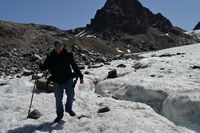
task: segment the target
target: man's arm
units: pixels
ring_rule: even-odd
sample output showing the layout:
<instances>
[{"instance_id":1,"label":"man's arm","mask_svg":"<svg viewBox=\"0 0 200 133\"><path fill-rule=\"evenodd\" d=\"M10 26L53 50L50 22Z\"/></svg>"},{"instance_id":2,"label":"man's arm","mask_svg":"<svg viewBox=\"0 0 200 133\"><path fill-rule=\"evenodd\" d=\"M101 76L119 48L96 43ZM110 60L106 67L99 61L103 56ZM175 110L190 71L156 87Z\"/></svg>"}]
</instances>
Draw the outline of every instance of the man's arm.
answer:
<instances>
[{"instance_id":1,"label":"man's arm","mask_svg":"<svg viewBox=\"0 0 200 133\"><path fill-rule=\"evenodd\" d=\"M70 57L70 63L72 67L72 68L76 74L77 74L80 79L80 83L82 84L84 82L83 77L83 75L80 70L74 59L73 55L70 51L69 55Z\"/></svg>"}]
</instances>

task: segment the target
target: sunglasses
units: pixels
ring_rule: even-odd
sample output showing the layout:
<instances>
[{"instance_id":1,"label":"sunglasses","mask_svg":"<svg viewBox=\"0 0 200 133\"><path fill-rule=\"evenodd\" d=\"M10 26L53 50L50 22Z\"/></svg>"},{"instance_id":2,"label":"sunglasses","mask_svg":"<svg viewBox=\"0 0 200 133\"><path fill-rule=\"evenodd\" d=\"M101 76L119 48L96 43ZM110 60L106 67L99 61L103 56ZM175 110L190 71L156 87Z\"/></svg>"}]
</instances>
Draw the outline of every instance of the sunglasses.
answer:
<instances>
[{"instance_id":1,"label":"sunglasses","mask_svg":"<svg viewBox=\"0 0 200 133\"><path fill-rule=\"evenodd\" d=\"M54 49L61 49L63 47L61 46L56 46L58 47L54 47Z\"/></svg>"}]
</instances>

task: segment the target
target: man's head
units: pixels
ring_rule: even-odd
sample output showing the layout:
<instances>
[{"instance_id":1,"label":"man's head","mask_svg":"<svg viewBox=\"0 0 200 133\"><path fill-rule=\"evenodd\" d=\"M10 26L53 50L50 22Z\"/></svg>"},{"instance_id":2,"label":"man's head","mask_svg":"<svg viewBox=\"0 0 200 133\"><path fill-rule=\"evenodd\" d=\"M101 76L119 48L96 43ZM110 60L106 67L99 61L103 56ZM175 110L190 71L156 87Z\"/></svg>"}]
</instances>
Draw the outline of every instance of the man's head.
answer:
<instances>
[{"instance_id":1,"label":"man's head","mask_svg":"<svg viewBox=\"0 0 200 133\"><path fill-rule=\"evenodd\" d=\"M63 48L63 42L60 40L58 40L54 42L54 48L56 53L59 54L62 52Z\"/></svg>"}]
</instances>

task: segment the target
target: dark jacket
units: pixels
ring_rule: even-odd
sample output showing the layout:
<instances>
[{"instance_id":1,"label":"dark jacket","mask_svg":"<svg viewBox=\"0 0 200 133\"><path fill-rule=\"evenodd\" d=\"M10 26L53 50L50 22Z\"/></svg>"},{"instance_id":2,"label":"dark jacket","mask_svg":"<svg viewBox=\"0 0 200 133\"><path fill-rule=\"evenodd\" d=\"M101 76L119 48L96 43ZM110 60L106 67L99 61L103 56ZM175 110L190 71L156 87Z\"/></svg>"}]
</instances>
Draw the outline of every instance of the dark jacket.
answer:
<instances>
[{"instance_id":1,"label":"dark jacket","mask_svg":"<svg viewBox=\"0 0 200 133\"><path fill-rule=\"evenodd\" d=\"M56 54L54 49L48 57L47 55L47 57L43 64L39 66L42 71L49 70L51 74L52 75L51 80L56 83L63 84L69 79L73 77L75 72L77 76L81 78L79 79L83 79L83 75L77 65L73 58L73 54L65 49L63 49L63 50L60 54ZM72 68L73 70L74 73L72 73Z\"/></svg>"}]
</instances>

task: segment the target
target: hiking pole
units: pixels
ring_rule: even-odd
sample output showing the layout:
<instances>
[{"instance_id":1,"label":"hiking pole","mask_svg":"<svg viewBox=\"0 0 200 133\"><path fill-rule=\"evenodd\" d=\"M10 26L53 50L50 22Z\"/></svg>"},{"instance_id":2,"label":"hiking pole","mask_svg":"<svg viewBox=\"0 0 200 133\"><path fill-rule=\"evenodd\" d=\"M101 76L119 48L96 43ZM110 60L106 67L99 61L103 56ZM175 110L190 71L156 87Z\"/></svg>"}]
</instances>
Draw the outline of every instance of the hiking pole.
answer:
<instances>
[{"instance_id":1,"label":"hiking pole","mask_svg":"<svg viewBox=\"0 0 200 133\"><path fill-rule=\"evenodd\" d=\"M29 116L32 104L34 93L35 90L38 77L39 66L37 66L36 76L35 79L34 86L32 91L32 95L29 107L27 119Z\"/></svg>"}]
</instances>

